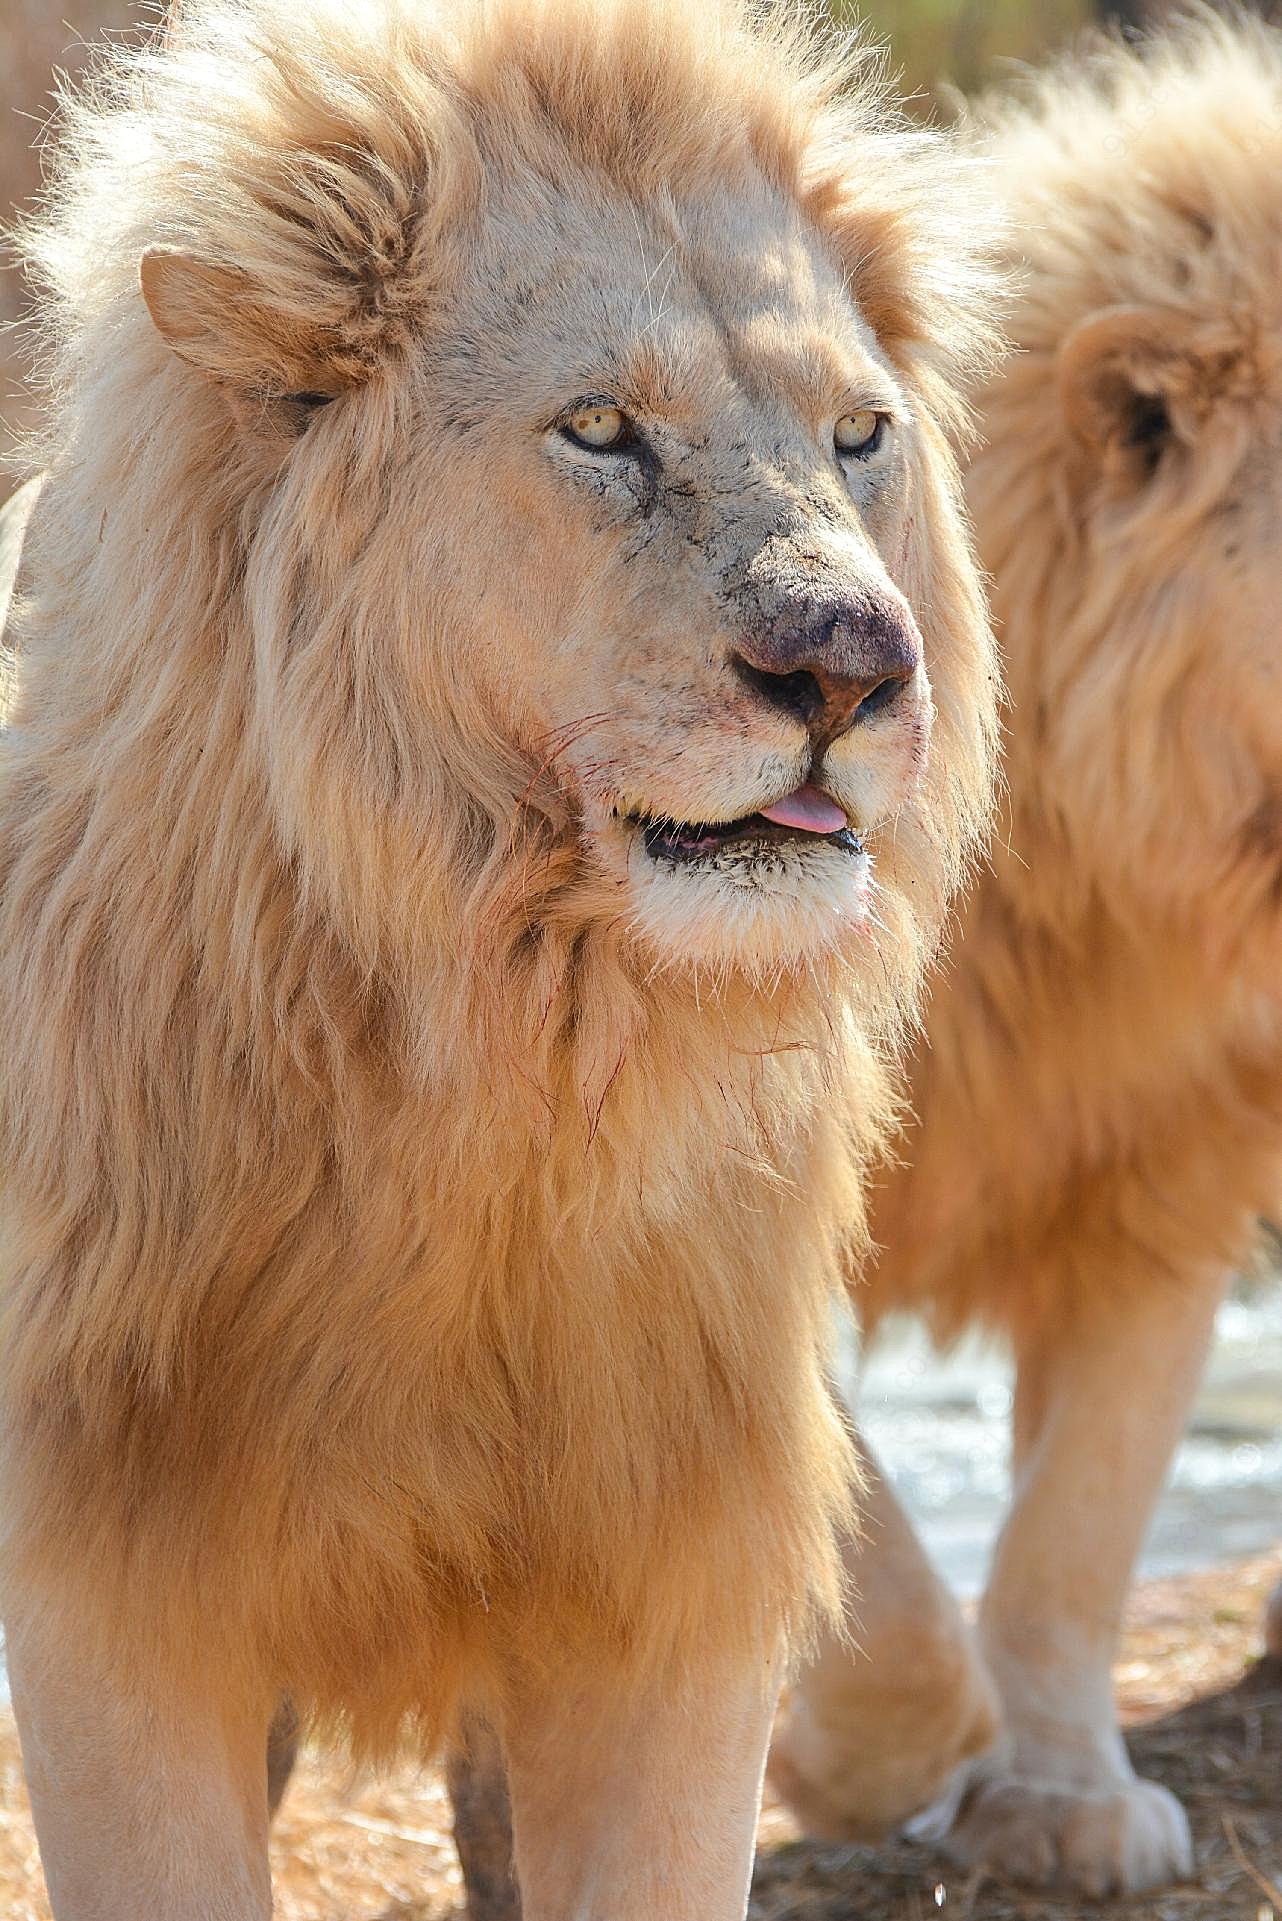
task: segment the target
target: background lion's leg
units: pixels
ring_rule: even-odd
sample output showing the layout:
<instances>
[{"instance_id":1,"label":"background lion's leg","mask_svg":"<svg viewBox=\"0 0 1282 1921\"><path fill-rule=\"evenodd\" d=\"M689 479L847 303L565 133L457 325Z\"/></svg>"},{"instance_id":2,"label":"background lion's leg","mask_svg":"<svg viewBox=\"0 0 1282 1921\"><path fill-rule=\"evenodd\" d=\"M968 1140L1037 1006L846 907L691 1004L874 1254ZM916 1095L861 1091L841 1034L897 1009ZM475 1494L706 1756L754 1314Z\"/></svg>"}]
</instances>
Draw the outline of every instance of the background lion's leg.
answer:
<instances>
[{"instance_id":1,"label":"background lion's leg","mask_svg":"<svg viewBox=\"0 0 1282 1921\"><path fill-rule=\"evenodd\" d=\"M835 1841L877 1838L926 1806L962 1760L989 1745L996 1730L996 1699L957 1603L930 1562L873 1457L860 1445L867 1472L862 1504L863 1536L845 1545L844 1558L853 1594L847 1626L849 1638L829 1633L787 1694L771 1750L769 1776L807 1833Z\"/></svg>"},{"instance_id":2,"label":"background lion's leg","mask_svg":"<svg viewBox=\"0 0 1282 1921\"><path fill-rule=\"evenodd\" d=\"M998 1545L981 1615L981 1643L1002 1698L1006 1730L996 1753L974 1765L945 1839L953 1855L1035 1883L1056 1882L1092 1894L1160 1885L1188 1873L1192 1859L1184 1811L1164 1788L1137 1780L1116 1726L1110 1669L1134 1561L1202 1369L1224 1278L1121 1273L1108 1291L1072 1298L1071 1315L1055 1316L1018 1354L1013 1505Z\"/></svg>"},{"instance_id":3,"label":"background lion's leg","mask_svg":"<svg viewBox=\"0 0 1282 1921\"><path fill-rule=\"evenodd\" d=\"M521 1901L515 1878L514 1853L506 1765L499 1740L487 1723L471 1717L466 1721L457 1747L450 1753L447 1775L454 1825L454 1836L467 1893L469 1921L521 1921Z\"/></svg>"},{"instance_id":4,"label":"background lion's leg","mask_svg":"<svg viewBox=\"0 0 1282 1921\"><path fill-rule=\"evenodd\" d=\"M683 1682L674 1674L646 1684L602 1670L564 1676L507 1702L505 1735L523 1921L741 1921L746 1911L767 1739L777 1696L777 1663L756 1662L748 1673L718 1664Z\"/></svg>"},{"instance_id":5,"label":"background lion's leg","mask_svg":"<svg viewBox=\"0 0 1282 1921\"><path fill-rule=\"evenodd\" d=\"M225 1701L193 1699L189 1676L165 1673L141 1659L118 1679L79 1657L67 1632L47 1621L31 1626L8 1620L6 1642L14 1704L44 1871L55 1921L252 1921L267 1921L271 1908L264 1759L266 1713L234 1712Z\"/></svg>"}]
</instances>

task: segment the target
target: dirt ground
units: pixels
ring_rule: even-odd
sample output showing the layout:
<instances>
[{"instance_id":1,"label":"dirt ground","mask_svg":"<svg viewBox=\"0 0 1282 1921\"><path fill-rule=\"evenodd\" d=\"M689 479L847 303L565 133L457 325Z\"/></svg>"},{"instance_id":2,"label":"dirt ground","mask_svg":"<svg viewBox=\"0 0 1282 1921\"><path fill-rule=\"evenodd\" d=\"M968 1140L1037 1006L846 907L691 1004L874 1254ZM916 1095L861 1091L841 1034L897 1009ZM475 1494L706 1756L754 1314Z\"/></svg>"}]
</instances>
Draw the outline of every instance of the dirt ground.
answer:
<instances>
[{"instance_id":1,"label":"dirt ground","mask_svg":"<svg viewBox=\"0 0 1282 1921\"><path fill-rule=\"evenodd\" d=\"M1116 1679L1140 1770L1172 1787L1190 1808L1197 1844L1197 1878L1155 1897L1089 1905L1020 1894L981 1876L961 1876L918 1847L820 1849L801 1842L785 1813L775 1805L764 1809L750 1921L1060 1921L1282 1921L1282 1664L1257 1661L1263 1599L1282 1569L1282 1553L1213 1572L1143 1587L1134 1596ZM355 1781L339 1761L310 1752L301 1763L276 1827L273 1849L278 1921L461 1921L460 1879L449 1836L449 1811L440 1774L408 1767L376 1783ZM12 1721L0 1719L0 1915L7 1921L49 1921Z\"/></svg>"}]
</instances>

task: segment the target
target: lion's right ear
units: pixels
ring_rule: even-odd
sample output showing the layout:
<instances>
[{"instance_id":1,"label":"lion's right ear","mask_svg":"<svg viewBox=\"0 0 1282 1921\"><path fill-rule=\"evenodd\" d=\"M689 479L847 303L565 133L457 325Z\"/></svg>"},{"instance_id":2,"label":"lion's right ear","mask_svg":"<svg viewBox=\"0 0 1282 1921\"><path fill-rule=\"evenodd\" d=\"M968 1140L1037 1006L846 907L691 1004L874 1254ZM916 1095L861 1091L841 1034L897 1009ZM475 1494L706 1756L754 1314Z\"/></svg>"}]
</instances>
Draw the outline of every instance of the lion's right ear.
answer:
<instances>
[{"instance_id":1,"label":"lion's right ear","mask_svg":"<svg viewBox=\"0 0 1282 1921\"><path fill-rule=\"evenodd\" d=\"M265 303L246 274L238 269L206 261L168 247L153 247L143 255L140 265L141 292L155 327L172 351L200 371L226 384L231 391L284 396L307 393L322 398L333 397L349 383L339 372L314 319L293 315Z\"/></svg>"}]
</instances>

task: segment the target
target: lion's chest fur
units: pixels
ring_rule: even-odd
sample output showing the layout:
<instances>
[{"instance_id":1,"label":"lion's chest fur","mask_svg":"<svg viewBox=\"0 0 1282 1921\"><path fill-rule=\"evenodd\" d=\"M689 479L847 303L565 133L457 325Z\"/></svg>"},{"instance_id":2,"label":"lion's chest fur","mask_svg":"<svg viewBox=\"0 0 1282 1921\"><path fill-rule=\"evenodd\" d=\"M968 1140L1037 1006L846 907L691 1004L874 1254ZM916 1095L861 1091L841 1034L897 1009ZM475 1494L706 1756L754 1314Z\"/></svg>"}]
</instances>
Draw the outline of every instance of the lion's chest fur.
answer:
<instances>
[{"instance_id":1,"label":"lion's chest fur","mask_svg":"<svg viewBox=\"0 0 1282 1921\"><path fill-rule=\"evenodd\" d=\"M23 1504L38 1501L43 1476L77 1483L106 1580L168 1586L175 1625L217 1591L225 1631L301 1701L353 1717L363 1739L379 1742L407 1710L434 1721L445 1698L497 1661L519 1661L532 1645L588 1643L630 1660L663 1659L691 1629L732 1644L757 1643L835 1593L830 1532L846 1496L845 1444L820 1373L840 1241L859 1217L858 1154L842 1124L862 1074L871 1112L874 1069L834 1051L728 1045L724 1022L670 1007L638 1026L623 1064L607 1059L604 1088L588 1087L569 1040L591 1025L582 1007L539 1059L516 1055L515 1024L486 1072L462 1073L458 1033L449 1078L426 1084L383 1070L349 1074L342 1103L293 1069L264 1097L271 1061L228 1082L199 1048L153 1063L168 1090L200 1088L203 1123L180 1144L162 1130L135 1144L138 1191L169 1189L181 1230L129 1240L127 1222L102 1219L91 1250L33 1232L19 1256L22 1338L9 1356L10 1402L26 1409ZM77 1418L48 1419L54 1377L78 1379Z\"/></svg>"},{"instance_id":2,"label":"lion's chest fur","mask_svg":"<svg viewBox=\"0 0 1282 1921\"><path fill-rule=\"evenodd\" d=\"M661 1177L674 1118L657 1115L636 1136L649 1153L627 1163L605 1117L590 1145L576 1116L576 1151L589 1204L567 1212L546 1160L508 1140L504 1163L482 1134L472 1181L431 1180L413 1208L372 1210L355 1244L374 1259L347 1265L316 1293L315 1342L282 1439L291 1459L286 1487L264 1486L281 1536L299 1544L277 1625L282 1666L301 1699L345 1699L366 1686L376 1720L387 1701L410 1706L437 1689L422 1669L427 1649L468 1677L479 1664L522 1660L531 1645L589 1646L624 1661L667 1660L693 1628L712 1640L756 1644L832 1594L831 1526L845 1499L845 1445L819 1369L845 1195L824 1124L774 1160L751 1162L724 1113L717 1149L698 1158L685 1191L645 1198L644 1168ZM371 1619L378 1624L342 1646L331 1686L316 1674L317 1624ZM596 1150L615 1162L608 1177L590 1167Z\"/></svg>"}]
</instances>

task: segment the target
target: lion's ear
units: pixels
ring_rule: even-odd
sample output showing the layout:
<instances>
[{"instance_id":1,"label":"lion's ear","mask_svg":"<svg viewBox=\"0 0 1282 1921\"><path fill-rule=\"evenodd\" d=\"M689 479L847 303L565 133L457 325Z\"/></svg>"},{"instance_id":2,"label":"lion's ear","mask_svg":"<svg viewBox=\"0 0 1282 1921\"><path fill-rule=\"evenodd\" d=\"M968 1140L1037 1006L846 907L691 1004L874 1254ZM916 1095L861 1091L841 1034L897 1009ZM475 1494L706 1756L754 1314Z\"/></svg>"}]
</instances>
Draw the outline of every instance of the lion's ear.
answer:
<instances>
[{"instance_id":1,"label":"lion's ear","mask_svg":"<svg viewBox=\"0 0 1282 1921\"><path fill-rule=\"evenodd\" d=\"M326 354L314 320L292 315L265 302L247 275L238 269L202 260L175 249L154 246L143 255L140 265L141 292L156 329L175 354L202 372L227 384L230 389L265 394L334 397L347 383Z\"/></svg>"},{"instance_id":2,"label":"lion's ear","mask_svg":"<svg viewBox=\"0 0 1282 1921\"><path fill-rule=\"evenodd\" d=\"M1150 478L1177 435L1176 407L1188 386L1192 345L1189 323L1181 317L1154 307L1116 306L1097 311L1078 324L1061 345L1057 363L1058 390L1063 413L1075 437L1087 448L1105 457L1138 486Z\"/></svg>"}]
</instances>

